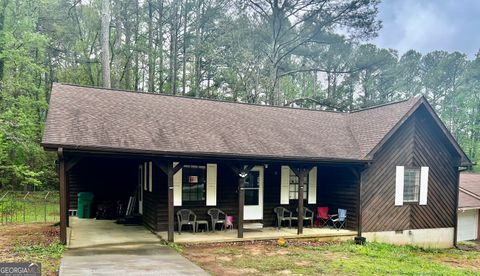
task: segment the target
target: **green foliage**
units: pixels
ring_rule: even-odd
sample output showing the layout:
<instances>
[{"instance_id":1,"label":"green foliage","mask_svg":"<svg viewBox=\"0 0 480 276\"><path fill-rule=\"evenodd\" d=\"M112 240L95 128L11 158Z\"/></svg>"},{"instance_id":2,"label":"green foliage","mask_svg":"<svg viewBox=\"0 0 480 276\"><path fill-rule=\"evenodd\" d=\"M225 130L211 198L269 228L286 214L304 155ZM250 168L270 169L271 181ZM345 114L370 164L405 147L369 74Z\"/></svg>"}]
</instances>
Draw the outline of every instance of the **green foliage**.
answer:
<instances>
[{"instance_id":1,"label":"green foliage","mask_svg":"<svg viewBox=\"0 0 480 276\"><path fill-rule=\"evenodd\" d=\"M479 160L480 126L480 55L471 61L463 53L436 51L424 55L412 50L400 56L396 50L379 48L371 44L362 44L366 39L375 35L381 24L376 20L378 0L354 1L274 1L271 5L264 1L210 0L166 1L162 0L142 1L112 1L112 17L110 29L111 77L113 87L117 88L264 104L286 105L305 108L346 111L424 94L473 161ZM51 85L53 81L95 86L100 84L100 1L70 1L52 0L28 1L0 0L0 188L24 189L28 188L51 189L58 186L54 163L55 155L43 151L40 144L50 96Z\"/></svg>"},{"instance_id":2,"label":"green foliage","mask_svg":"<svg viewBox=\"0 0 480 276\"><path fill-rule=\"evenodd\" d=\"M57 242L54 243L46 245L24 245L18 244L15 248L15 252L26 255L26 256L35 258L36 257L40 257L59 258L62 256L65 249L64 245L61 244Z\"/></svg>"}]
</instances>

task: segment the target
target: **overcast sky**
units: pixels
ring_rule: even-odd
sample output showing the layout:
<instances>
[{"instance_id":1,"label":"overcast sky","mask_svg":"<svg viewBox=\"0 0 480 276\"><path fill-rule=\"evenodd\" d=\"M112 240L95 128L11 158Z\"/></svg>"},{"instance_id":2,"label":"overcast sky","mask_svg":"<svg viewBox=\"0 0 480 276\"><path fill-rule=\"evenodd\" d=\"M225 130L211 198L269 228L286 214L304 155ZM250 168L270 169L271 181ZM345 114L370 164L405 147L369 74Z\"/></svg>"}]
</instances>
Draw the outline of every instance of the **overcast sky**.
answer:
<instances>
[{"instance_id":1,"label":"overcast sky","mask_svg":"<svg viewBox=\"0 0 480 276\"><path fill-rule=\"evenodd\" d=\"M379 17L383 22L383 27L380 31L378 37L371 42L383 48L390 48L397 49L402 54L410 49L414 49L422 53L427 53L434 50L459 51L467 54L469 58L473 58L480 48L480 0L383 0L379 8Z\"/></svg>"}]
</instances>

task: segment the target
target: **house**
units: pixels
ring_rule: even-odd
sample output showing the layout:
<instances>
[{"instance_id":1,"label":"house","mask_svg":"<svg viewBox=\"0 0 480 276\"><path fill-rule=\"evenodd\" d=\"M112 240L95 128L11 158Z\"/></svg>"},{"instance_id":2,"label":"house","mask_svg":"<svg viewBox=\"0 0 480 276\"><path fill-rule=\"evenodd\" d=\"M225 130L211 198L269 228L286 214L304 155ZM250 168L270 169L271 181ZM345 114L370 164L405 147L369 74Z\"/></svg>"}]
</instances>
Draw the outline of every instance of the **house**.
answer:
<instances>
[{"instance_id":1,"label":"house","mask_svg":"<svg viewBox=\"0 0 480 276\"><path fill-rule=\"evenodd\" d=\"M220 208L235 218L235 227L239 239L243 238L245 225L274 226L276 218L273 209L279 205L301 214L305 207L314 210L319 206L328 206L331 214L339 208L347 209L346 228L356 232L357 241L370 240L441 247L451 246L455 243L456 231L459 169L473 165L426 100L422 97L346 113L268 106L105 89L54 83L42 144L45 149L57 152L59 160L61 223L61 240L65 243L69 209L76 209L76 194L81 191L93 192L97 202L129 197L136 188L144 226L154 231L166 231L168 241L175 241L175 213L182 208L193 210L200 219L207 219L207 209L214 207ZM298 221L297 234L303 235L303 223Z\"/></svg>"},{"instance_id":2,"label":"house","mask_svg":"<svg viewBox=\"0 0 480 276\"><path fill-rule=\"evenodd\" d=\"M474 173L461 173L460 176L459 201L458 210L458 224L457 241L461 241L476 240L480 239L480 174Z\"/></svg>"}]
</instances>

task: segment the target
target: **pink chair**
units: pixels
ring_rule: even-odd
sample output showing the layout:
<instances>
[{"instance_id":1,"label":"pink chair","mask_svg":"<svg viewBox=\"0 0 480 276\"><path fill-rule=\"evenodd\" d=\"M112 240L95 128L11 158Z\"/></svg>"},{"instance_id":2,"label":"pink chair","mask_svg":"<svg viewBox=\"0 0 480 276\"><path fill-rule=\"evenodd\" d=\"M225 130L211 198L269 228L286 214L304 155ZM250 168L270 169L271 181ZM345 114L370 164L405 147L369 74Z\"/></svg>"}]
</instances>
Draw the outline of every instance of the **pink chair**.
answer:
<instances>
[{"instance_id":1,"label":"pink chair","mask_svg":"<svg viewBox=\"0 0 480 276\"><path fill-rule=\"evenodd\" d=\"M319 226L323 226L327 225L328 222L330 218L329 219L328 211L328 207L317 207L317 217L319 224Z\"/></svg>"},{"instance_id":2,"label":"pink chair","mask_svg":"<svg viewBox=\"0 0 480 276\"><path fill-rule=\"evenodd\" d=\"M233 225L234 217L232 216L226 216L225 227L225 229L229 229L233 230Z\"/></svg>"}]
</instances>

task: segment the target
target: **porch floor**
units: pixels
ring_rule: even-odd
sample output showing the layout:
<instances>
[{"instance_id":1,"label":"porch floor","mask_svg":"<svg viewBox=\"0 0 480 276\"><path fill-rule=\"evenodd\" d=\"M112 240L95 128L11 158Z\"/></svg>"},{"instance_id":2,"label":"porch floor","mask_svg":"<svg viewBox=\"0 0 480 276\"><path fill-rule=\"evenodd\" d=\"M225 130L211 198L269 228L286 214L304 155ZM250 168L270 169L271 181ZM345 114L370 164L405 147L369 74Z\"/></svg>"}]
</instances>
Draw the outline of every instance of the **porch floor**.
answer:
<instances>
[{"instance_id":1,"label":"porch floor","mask_svg":"<svg viewBox=\"0 0 480 276\"><path fill-rule=\"evenodd\" d=\"M236 229L232 230L209 232L192 233L191 231L183 231L180 235L176 230L174 236L174 241L177 243L201 243L224 242L252 241L257 240L269 240L282 238L287 239L306 239L313 238L323 240L345 240L350 239L356 236L357 232L355 231L343 229L338 230L330 228L303 228L303 234L297 236L297 229L293 227L291 228L283 228L279 229L272 227L267 227L257 230L244 230L244 238L238 238ZM161 238L167 240L168 231L156 232Z\"/></svg>"}]
</instances>

